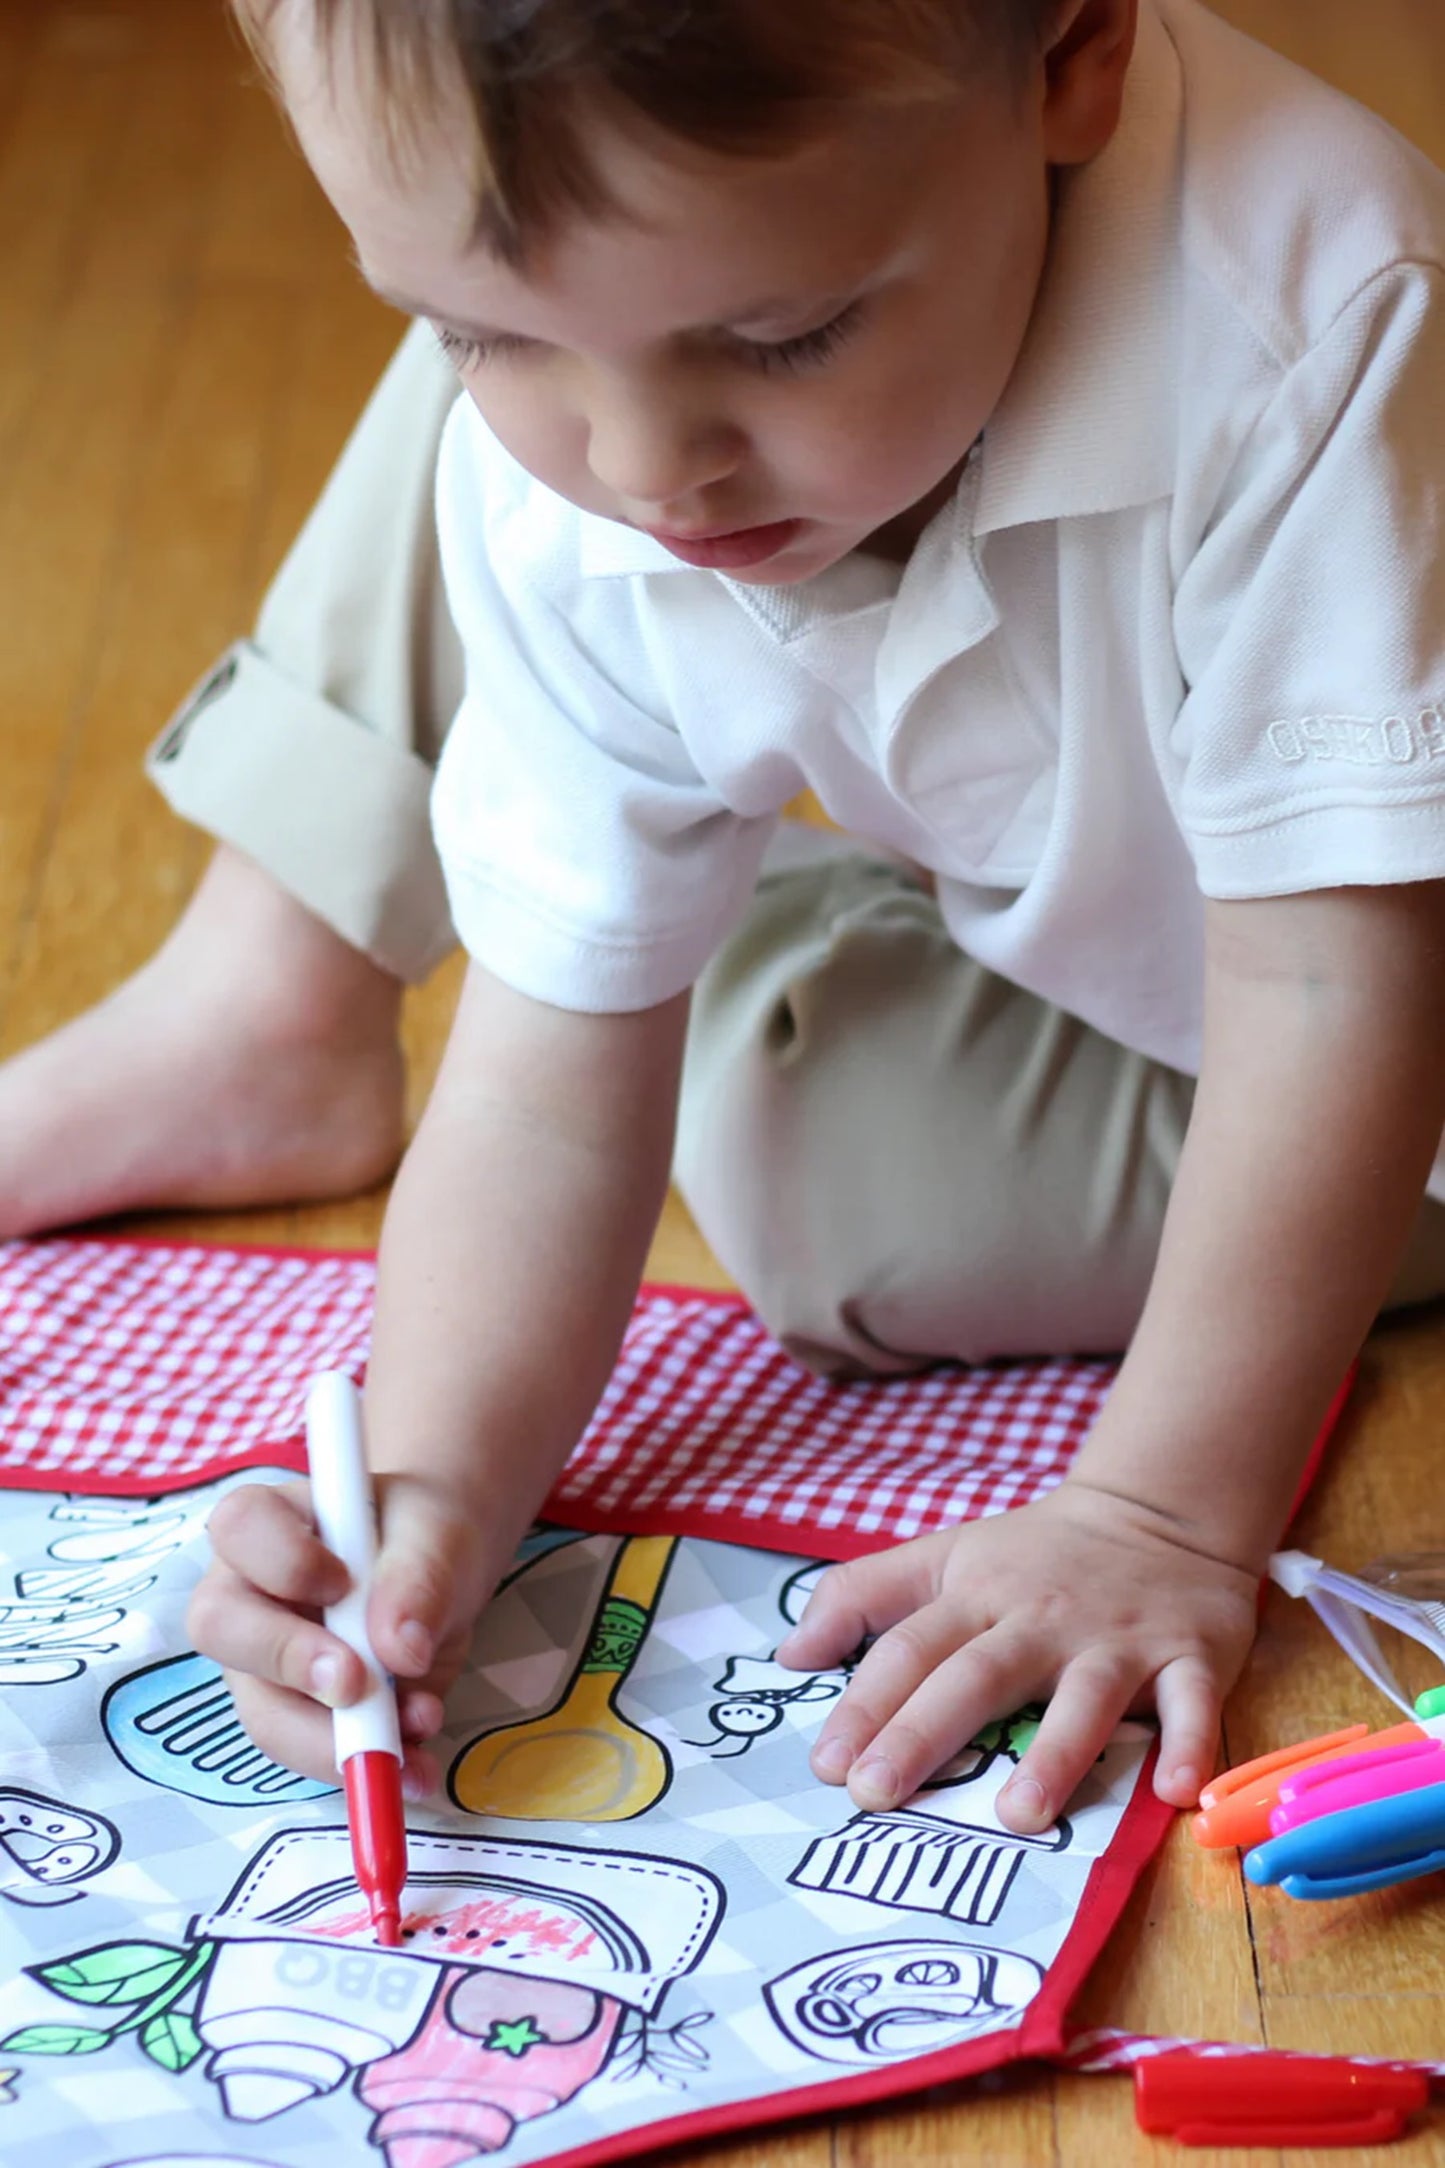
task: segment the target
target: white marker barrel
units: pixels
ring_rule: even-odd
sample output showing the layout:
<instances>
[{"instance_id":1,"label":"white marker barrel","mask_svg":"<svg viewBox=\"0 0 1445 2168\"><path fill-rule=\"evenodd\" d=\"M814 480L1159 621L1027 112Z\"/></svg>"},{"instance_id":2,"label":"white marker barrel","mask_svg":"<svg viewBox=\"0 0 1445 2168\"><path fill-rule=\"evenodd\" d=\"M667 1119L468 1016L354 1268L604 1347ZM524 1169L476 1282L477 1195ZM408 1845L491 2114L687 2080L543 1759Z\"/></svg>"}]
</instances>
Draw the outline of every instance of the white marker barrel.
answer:
<instances>
[{"instance_id":1,"label":"white marker barrel","mask_svg":"<svg viewBox=\"0 0 1445 2168\"><path fill-rule=\"evenodd\" d=\"M323 1612L328 1629L357 1653L367 1668L369 1686L362 1700L333 1712L335 1747L338 1768L358 1752L383 1751L402 1760L396 1697L392 1682L375 1657L366 1628L365 1612L377 1551L375 1515L364 1452L361 1394L347 1375L335 1372L318 1375L310 1387L306 1409L308 1452L313 1502L321 1540L345 1563L352 1582L344 1598Z\"/></svg>"}]
</instances>

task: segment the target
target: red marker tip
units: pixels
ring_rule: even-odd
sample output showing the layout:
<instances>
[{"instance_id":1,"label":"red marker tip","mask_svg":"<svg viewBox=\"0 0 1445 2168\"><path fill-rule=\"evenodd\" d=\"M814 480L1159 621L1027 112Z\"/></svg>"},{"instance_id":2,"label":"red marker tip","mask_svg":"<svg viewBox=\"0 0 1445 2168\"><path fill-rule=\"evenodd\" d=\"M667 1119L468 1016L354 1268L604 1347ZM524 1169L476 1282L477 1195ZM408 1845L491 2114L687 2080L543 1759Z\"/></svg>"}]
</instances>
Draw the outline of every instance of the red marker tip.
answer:
<instances>
[{"instance_id":1,"label":"red marker tip","mask_svg":"<svg viewBox=\"0 0 1445 2168\"><path fill-rule=\"evenodd\" d=\"M387 1948L401 1944L401 1912L406 1873L406 1838L398 1760L387 1752L361 1751L346 1760L342 1771L354 1867L378 1943Z\"/></svg>"}]
</instances>

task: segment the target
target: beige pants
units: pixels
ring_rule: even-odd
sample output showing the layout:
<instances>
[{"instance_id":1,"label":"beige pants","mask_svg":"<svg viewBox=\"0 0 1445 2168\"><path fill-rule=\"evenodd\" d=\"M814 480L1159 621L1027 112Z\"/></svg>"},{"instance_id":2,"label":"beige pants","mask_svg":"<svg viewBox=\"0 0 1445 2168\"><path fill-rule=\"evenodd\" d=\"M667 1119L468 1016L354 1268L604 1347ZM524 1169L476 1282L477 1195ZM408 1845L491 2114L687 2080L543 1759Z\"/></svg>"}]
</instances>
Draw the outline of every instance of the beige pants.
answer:
<instances>
[{"instance_id":1,"label":"beige pants","mask_svg":"<svg viewBox=\"0 0 1445 2168\"><path fill-rule=\"evenodd\" d=\"M950 941L934 901L898 867L831 841L789 869L764 873L750 917L698 982L685 1073L675 1171L702 1229L774 1331L803 1359L822 1369L897 1370L948 1355L965 1359L1122 1348L1140 1315L1191 1105L1193 1082L1126 1049L977 965ZM409 982L423 979L455 940L427 818L431 771L461 690L461 659L441 592L431 509L436 446L456 388L428 333L418 328L402 344L266 600L254 636L222 659L151 751L149 772L177 811L253 858L348 941ZM1426 1201L1390 1300L1401 1305L1445 1292L1445 1208Z\"/></svg>"}]
</instances>

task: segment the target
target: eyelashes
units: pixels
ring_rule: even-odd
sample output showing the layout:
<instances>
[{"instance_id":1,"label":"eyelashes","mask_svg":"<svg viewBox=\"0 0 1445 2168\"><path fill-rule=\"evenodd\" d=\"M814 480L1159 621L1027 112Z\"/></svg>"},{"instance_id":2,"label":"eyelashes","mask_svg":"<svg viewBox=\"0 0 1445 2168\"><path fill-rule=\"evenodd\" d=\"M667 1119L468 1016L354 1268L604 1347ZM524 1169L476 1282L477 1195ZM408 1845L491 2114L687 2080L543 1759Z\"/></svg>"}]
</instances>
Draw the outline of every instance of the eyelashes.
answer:
<instances>
[{"instance_id":1,"label":"eyelashes","mask_svg":"<svg viewBox=\"0 0 1445 2168\"><path fill-rule=\"evenodd\" d=\"M743 366L765 374L798 374L826 365L858 330L866 306L861 299L853 302L824 324L779 342L752 341L728 335L723 350ZM431 326L443 356L460 373L484 363L513 358L534 348L535 342L502 334L480 341L440 325Z\"/></svg>"},{"instance_id":2,"label":"eyelashes","mask_svg":"<svg viewBox=\"0 0 1445 2168\"><path fill-rule=\"evenodd\" d=\"M487 345L434 323L431 327L443 357L458 371L463 371L486 357L504 342L492 341Z\"/></svg>"},{"instance_id":3,"label":"eyelashes","mask_svg":"<svg viewBox=\"0 0 1445 2168\"><path fill-rule=\"evenodd\" d=\"M745 354L752 366L771 372L794 373L825 364L857 332L864 310L862 299L851 303L826 323L805 333L775 343L738 341L739 350Z\"/></svg>"}]
</instances>

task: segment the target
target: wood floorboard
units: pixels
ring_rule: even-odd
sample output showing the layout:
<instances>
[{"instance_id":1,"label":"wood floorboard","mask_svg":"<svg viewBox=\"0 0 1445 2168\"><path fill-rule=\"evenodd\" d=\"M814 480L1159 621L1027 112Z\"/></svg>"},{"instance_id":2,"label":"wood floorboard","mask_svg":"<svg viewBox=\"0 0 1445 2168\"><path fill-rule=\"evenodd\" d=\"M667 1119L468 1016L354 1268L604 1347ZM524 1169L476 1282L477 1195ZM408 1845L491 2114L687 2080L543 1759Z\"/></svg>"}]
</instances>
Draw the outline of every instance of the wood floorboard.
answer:
<instances>
[{"instance_id":1,"label":"wood floorboard","mask_svg":"<svg viewBox=\"0 0 1445 2168\"><path fill-rule=\"evenodd\" d=\"M196 876L204 845L170 818L138 775L141 750L191 681L248 617L399 332L349 268L335 222L298 163L218 7L180 0L0 0L0 627L0 1052L26 1043L132 968L154 947ZM1200 1855L1180 1828L1139 1890L1078 2008L1081 2021L1332 2051L1439 2054L1445 1930L1434 1884L1318 1911L1245 1890L1234 1859ZM1164 2156L1134 2130L1126 2083L1027 2071L988 2086L674 2156L710 2168L931 2168L961 2158L1012 2168L1102 2168ZM1436 1312L1374 1334L1350 1413L1296 1540L1347 1565L1428 1539L1439 1526L1439 1441L1445 1433L1445 1333ZM1445 159L1445 4L1430 0L1222 0L1222 12L1325 74ZM1305 1612L1271 1596L1254 1659L1227 1712L1231 1758L1381 1709ZM325 1207L137 1223L209 1239L372 1245L385 1199L380 1191ZM430 1086L459 979L455 962L409 1002L405 1021L415 1112ZM725 1276L674 1199L653 1248L654 1277L724 1284ZM1189 2155L1202 2168L1314 2160L1299 2151ZM1388 2158L1445 2161L1445 2140L1428 2129Z\"/></svg>"}]
</instances>

